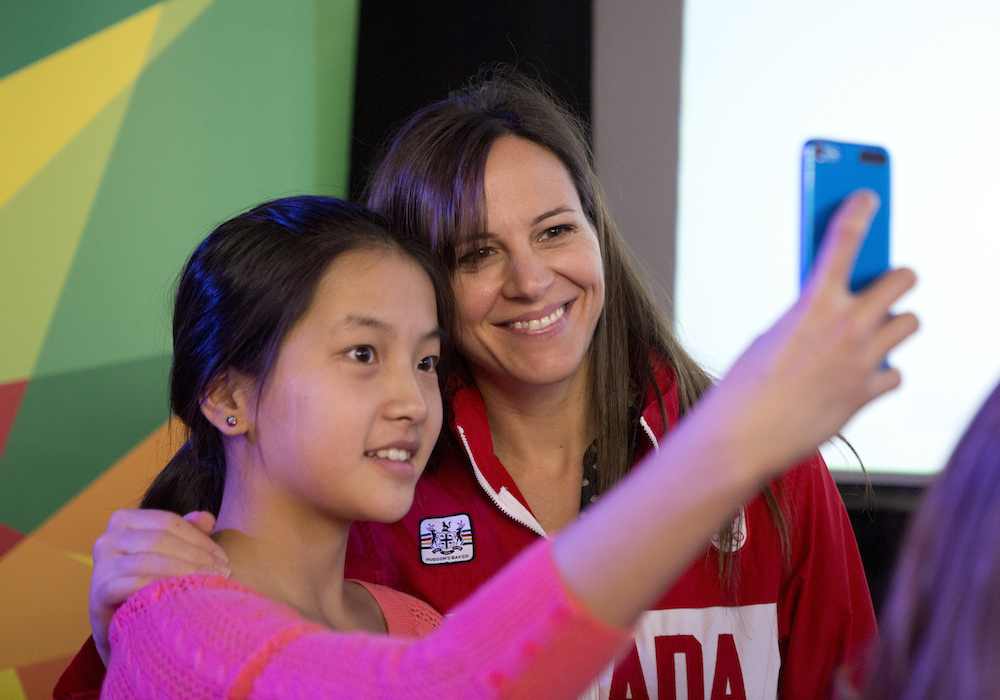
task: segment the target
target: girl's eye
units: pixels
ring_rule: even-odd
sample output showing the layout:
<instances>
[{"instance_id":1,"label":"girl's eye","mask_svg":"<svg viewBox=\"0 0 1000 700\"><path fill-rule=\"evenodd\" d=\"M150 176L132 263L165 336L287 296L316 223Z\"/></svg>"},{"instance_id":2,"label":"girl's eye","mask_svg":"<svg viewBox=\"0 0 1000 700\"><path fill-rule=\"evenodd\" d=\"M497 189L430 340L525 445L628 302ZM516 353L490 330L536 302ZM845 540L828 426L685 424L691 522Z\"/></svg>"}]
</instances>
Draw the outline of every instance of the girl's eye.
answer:
<instances>
[{"instance_id":1,"label":"girl's eye","mask_svg":"<svg viewBox=\"0 0 1000 700\"><path fill-rule=\"evenodd\" d=\"M363 364L370 364L374 362L376 357L374 348L369 345L363 345L352 348L348 352L349 356L353 359Z\"/></svg>"},{"instance_id":2,"label":"girl's eye","mask_svg":"<svg viewBox=\"0 0 1000 700\"><path fill-rule=\"evenodd\" d=\"M571 224L563 224L561 225L553 226L546 229L540 234L539 239L542 240L551 240L565 235L574 231L575 230L575 226Z\"/></svg>"},{"instance_id":3,"label":"girl's eye","mask_svg":"<svg viewBox=\"0 0 1000 700\"><path fill-rule=\"evenodd\" d=\"M435 355L431 355L422 359L418 365L418 369L425 372L435 372L439 364L440 360L439 356Z\"/></svg>"}]
</instances>

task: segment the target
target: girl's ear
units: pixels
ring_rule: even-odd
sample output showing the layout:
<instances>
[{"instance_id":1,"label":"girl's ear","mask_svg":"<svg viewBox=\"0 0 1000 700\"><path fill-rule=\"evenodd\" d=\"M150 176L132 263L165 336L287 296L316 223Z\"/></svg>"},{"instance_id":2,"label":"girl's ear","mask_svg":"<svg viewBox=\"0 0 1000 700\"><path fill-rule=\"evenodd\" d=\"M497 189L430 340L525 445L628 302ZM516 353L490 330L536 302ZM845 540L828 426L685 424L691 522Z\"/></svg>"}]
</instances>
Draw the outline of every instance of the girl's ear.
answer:
<instances>
[{"instance_id":1,"label":"girl's ear","mask_svg":"<svg viewBox=\"0 0 1000 700\"><path fill-rule=\"evenodd\" d=\"M200 404L201 411L208 421L214 425L223 435L232 436L247 434L251 428L253 391L254 381L240 373L230 369L217 376L211 383Z\"/></svg>"}]
</instances>

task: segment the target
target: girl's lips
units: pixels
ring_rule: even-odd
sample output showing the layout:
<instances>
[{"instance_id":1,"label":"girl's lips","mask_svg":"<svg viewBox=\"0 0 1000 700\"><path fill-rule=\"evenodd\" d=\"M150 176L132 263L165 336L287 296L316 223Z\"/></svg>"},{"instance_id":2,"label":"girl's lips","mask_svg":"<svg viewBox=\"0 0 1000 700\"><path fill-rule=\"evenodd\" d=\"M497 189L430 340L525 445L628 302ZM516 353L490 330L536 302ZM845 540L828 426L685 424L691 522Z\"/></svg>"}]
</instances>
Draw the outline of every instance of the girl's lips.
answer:
<instances>
[{"instance_id":1,"label":"girl's lips","mask_svg":"<svg viewBox=\"0 0 1000 700\"><path fill-rule=\"evenodd\" d=\"M381 458L377 457L367 457L377 463L387 472L394 477L407 480L416 479L419 475L419 469L410 461L401 461Z\"/></svg>"}]
</instances>

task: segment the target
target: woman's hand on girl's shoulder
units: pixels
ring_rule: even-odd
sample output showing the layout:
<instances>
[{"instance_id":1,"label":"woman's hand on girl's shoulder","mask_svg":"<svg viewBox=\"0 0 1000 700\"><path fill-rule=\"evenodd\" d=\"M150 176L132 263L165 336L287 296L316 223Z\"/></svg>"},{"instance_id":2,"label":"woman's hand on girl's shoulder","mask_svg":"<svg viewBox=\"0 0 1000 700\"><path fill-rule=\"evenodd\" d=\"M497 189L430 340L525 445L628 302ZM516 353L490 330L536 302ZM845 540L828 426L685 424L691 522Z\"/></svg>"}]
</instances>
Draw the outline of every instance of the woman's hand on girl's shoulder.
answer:
<instances>
[{"instance_id":1,"label":"woman's hand on girl's shoulder","mask_svg":"<svg viewBox=\"0 0 1000 700\"><path fill-rule=\"evenodd\" d=\"M195 512L182 516L165 511L136 509L115 511L112 515L107 529L96 541L92 551L94 564L89 597L89 616L96 647L106 664L109 653L107 634L111 619L118 607L131 595L154 580L202 572L229 575L229 562L224 550L210 538L216 519L208 512Z\"/></svg>"}]
</instances>

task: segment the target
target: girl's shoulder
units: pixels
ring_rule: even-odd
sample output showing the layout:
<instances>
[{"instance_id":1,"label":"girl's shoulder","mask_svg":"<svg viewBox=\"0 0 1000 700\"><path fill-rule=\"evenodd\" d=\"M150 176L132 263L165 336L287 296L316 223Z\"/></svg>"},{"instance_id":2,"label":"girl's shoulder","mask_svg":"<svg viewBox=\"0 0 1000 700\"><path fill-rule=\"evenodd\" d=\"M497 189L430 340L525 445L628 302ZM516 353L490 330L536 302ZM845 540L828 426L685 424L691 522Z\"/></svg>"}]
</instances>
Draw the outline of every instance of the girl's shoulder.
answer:
<instances>
[{"instance_id":1,"label":"girl's shoulder","mask_svg":"<svg viewBox=\"0 0 1000 700\"><path fill-rule=\"evenodd\" d=\"M205 625L216 629L222 620L233 619L241 621L267 619L273 627L301 619L294 610L285 605L270 599L233 580L214 574L191 574L183 576L163 579L152 582L131 596L116 612L111 625L112 644L116 628L137 624L166 623L172 620L183 626Z\"/></svg>"},{"instance_id":2,"label":"girl's shoulder","mask_svg":"<svg viewBox=\"0 0 1000 700\"><path fill-rule=\"evenodd\" d=\"M203 594L211 595L216 592L222 593L224 599L249 597L263 597L237 582L217 574L189 574L189 575L159 579L148 584L129 597L115 616L136 614L150 606L161 606L166 603L183 602L191 595L200 600Z\"/></svg>"},{"instance_id":3,"label":"girl's shoulder","mask_svg":"<svg viewBox=\"0 0 1000 700\"><path fill-rule=\"evenodd\" d=\"M377 603L385 619L388 633L394 636L419 637L428 634L440 625L442 618L431 606L415 597L389 587L359 580L352 579L367 590Z\"/></svg>"},{"instance_id":4,"label":"girl's shoulder","mask_svg":"<svg viewBox=\"0 0 1000 700\"><path fill-rule=\"evenodd\" d=\"M270 657L296 639L323 630L321 626L302 618L289 607L265 597L236 582L217 575L193 574L153 582L130 597L115 613L108 632L112 653L102 691L102 698L135 697L137 687L141 697L187 697L192 686L205 681L197 669L215 668L212 682L229 689L266 664ZM255 664L248 667L248 658Z\"/></svg>"}]
</instances>

